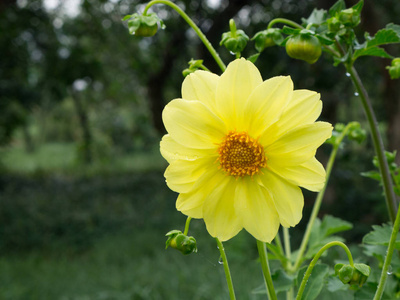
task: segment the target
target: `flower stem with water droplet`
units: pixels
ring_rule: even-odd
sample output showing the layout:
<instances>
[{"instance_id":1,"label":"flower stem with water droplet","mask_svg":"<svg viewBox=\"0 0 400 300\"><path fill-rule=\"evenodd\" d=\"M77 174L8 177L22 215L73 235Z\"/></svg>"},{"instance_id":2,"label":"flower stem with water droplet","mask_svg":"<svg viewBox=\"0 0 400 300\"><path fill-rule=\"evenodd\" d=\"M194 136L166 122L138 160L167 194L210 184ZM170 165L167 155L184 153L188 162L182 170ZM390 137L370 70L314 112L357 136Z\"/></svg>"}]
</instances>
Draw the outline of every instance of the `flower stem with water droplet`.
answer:
<instances>
[{"instance_id":1,"label":"flower stem with water droplet","mask_svg":"<svg viewBox=\"0 0 400 300\"><path fill-rule=\"evenodd\" d=\"M229 267L227 259L223 245L221 241L217 238L215 238L216 240L218 249L219 249L222 261L228 286L230 298L230 300L234 300L236 299L234 289Z\"/></svg>"}]
</instances>

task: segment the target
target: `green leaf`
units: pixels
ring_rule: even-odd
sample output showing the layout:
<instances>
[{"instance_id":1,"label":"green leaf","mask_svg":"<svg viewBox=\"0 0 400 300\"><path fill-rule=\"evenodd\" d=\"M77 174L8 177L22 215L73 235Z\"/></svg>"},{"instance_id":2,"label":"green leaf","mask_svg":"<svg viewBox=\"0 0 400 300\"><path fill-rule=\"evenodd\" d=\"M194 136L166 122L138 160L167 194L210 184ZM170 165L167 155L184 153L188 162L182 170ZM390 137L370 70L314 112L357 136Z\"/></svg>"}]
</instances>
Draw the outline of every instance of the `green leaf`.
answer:
<instances>
[{"instance_id":1,"label":"green leaf","mask_svg":"<svg viewBox=\"0 0 400 300\"><path fill-rule=\"evenodd\" d=\"M329 10L329 14L332 18L333 17L342 10L346 8L345 4L343 0L338 0Z\"/></svg>"},{"instance_id":2,"label":"green leaf","mask_svg":"<svg viewBox=\"0 0 400 300\"><path fill-rule=\"evenodd\" d=\"M377 47L374 47L370 48L366 48L358 49L354 51L353 60L354 62L358 57L365 56L374 56L386 58L393 58L393 56L392 56L385 51L384 49Z\"/></svg>"},{"instance_id":3,"label":"green leaf","mask_svg":"<svg viewBox=\"0 0 400 300\"><path fill-rule=\"evenodd\" d=\"M385 28L378 31L372 39L367 41L367 48L369 48L375 46L383 45L387 44L398 43L400 42L400 37L397 32L393 29L392 28L388 29Z\"/></svg>"},{"instance_id":4,"label":"green leaf","mask_svg":"<svg viewBox=\"0 0 400 300\"><path fill-rule=\"evenodd\" d=\"M328 291L332 292L336 292L340 290L347 290L347 286L342 283L338 278L339 277L333 276L335 277L328 277L328 282L327 287Z\"/></svg>"},{"instance_id":5,"label":"green leaf","mask_svg":"<svg viewBox=\"0 0 400 300\"><path fill-rule=\"evenodd\" d=\"M317 25L318 26L326 22L327 16L327 11L323 9L314 9L311 14L307 19L303 18L302 17L303 24L304 22L306 26L305 27L309 24Z\"/></svg>"},{"instance_id":6,"label":"green leaf","mask_svg":"<svg viewBox=\"0 0 400 300\"><path fill-rule=\"evenodd\" d=\"M287 274L281 269L277 269L272 275L272 278L275 290L277 293L285 291L287 291L293 286L294 280L294 279Z\"/></svg>"},{"instance_id":7,"label":"green leaf","mask_svg":"<svg viewBox=\"0 0 400 300\"><path fill-rule=\"evenodd\" d=\"M250 61L252 61L250 62L255 63L260 55L260 53L256 53L258 54L251 55L251 56L246 59Z\"/></svg>"},{"instance_id":8,"label":"green leaf","mask_svg":"<svg viewBox=\"0 0 400 300\"><path fill-rule=\"evenodd\" d=\"M377 287L377 283L375 283L367 282L363 287L354 294L354 300L370 300L374 298ZM383 300L392 300L395 298L391 296L390 296L386 293L384 293L382 298L380 299Z\"/></svg>"},{"instance_id":9,"label":"green leaf","mask_svg":"<svg viewBox=\"0 0 400 300\"><path fill-rule=\"evenodd\" d=\"M313 269L312 273L308 280L303 293L302 299L313 300L317 298L320 293L322 289L327 275L329 271L329 266L325 264L317 264ZM298 286L300 286L308 266L304 266L304 267L300 269L298 273L297 280Z\"/></svg>"},{"instance_id":10,"label":"green leaf","mask_svg":"<svg viewBox=\"0 0 400 300\"><path fill-rule=\"evenodd\" d=\"M367 172L362 172L361 175L365 177L370 178L372 179L380 182L381 180L381 176L380 172L376 171L369 171Z\"/></svg>"},{"instance_id":11,"label":"green leaf","mask_svg":"<svg viewBox=\"0 0 400 300\"><path fill-rule=\"evenodd\" d=\"M391 23L390 23L386 25L386 29L390 29L396 32L399 37L400 37L400 25L395 24Z\"/></svg>"},{"instance_id":12,"label":"green leaf","mask_svg":"<svg viewBox=\"0 0 400 300\"><path fill-rule=\"evenodd\" d=\"M362 242L366 244L375 245L382 245L387 246L389 243L390 238L392 231L392 226L388 224L384 224L381 226L375 225L371 226L373 227L373 231L372 231L366 235L364 237ZM398 235L396 239L395 246L398 250L400 247L400 236Z\"/></svg>"},{"instance_id":13,"label":"green leaf","mask_svg":"<svg viewBox=\"0 0 400 300\"><path fill-rule=\"evenodd\" d=\"M323 220L321 226L321 230L324 236L328 236L336 233L349 230L353 228L352 224L348 222L332 216L328 215L326 215Z\"/></svg>"}]
</instances>

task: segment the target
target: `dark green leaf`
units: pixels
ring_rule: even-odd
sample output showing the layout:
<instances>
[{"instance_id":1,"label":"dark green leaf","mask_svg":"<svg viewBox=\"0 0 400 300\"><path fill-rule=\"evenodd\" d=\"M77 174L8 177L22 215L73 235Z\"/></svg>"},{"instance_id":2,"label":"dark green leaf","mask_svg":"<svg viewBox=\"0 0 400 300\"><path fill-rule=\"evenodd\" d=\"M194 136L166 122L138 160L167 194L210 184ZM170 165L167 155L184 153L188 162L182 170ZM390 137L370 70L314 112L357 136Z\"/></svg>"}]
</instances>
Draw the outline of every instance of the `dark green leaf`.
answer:
<instances>
[{"instance_id":1,"label":"dark green leaf","mask_svg":"<svg viewBox=\"0 0 400 300\"><path fill-rule=\"evenodd\" d=\"M253 63L255 63L257 60L260 54L261 53L256 53L258 54L251 55L251 56L246 59L250 61Z\"/></svg>"},{"instance_id":2,"label":"dark green leaf","mask_svg":"<svg viewBox=\"0 0 400 300\"><path fill-rule=\"evenodd\" d=\"M380 182L381 180L381 176L380 172L376 171L370 171L366 172L362 172L361 175L365 177L370 178L374 180L376 180Z\"/></svg>"},{"instance_id":3,"label":"dark green leaf","mask_svg":"<svg viewBox=\"0 0 400 300\"><path fill-rule=\"evenodd\" d=\"M328 291L332 292L336 292L340 290L347 290L347 286L342 283L338 278L339 277L333 276L335 277L330 277L328 278L328 282L327 287Z\"/></svg>"},{"instance_id":4,"label":"dark green leaf","mask_svg":"<svg viewBox=\"0 0 400 300\"><path fill-rule=\"evenodd\" d=\"M357 13L361 13L362 7L363 9L364 1L365 0L360 0L359 2L352 7Z\"/></svg>"},{"instance_id":5,"label":"dark green leaf","mask_svg":"<svg viewBox=\"0 0 400 300\"><path fill-rule=\"evenodd\" d=\"M282 29L282 33L289 35L297 34L300 33L301 29L296 29L286 26L285 25Z\"/></svg>"},{"instance_id":6,"label":"dark green leaf","mask_svg":"<svg viewBox=\"0 0 400 300\"><path fill-rule=\"evenodd\" d=\"M314 9L311 14L307 19L303 18L302 20L305 25L311 24L319 26L320 25L325 22L326 22L327 16L327 11L323 9Z\"/></svg>"},{"instance_id":7,"label":"dark green leaf","mask_svg":"<svg viewBox=\"0 0 400 300\"><path fill-rule=\"evenodd\" d=\"M321 231L323 235L324 236L328 236L334 234L338 232L349 230L353 228L352 224L348 222L332 216L328 215L325 215L321 225Z\"/></svg>"},{"instance_id":8,"label":"dark green leaf","mask_svg":"<svg viewBox=\"0 0 400 300\"><path fill-rule=\"evenodd\" d=\"M386 58L393 58L393 56L392 56L385 51L384 49L377 47L373 47L371 48L364 48L355 50L353 58L354 62L358 57L365 56L374 56Z\"/></svg>"},{"instance_id":9,"label":"dark green leaf","mask_svg":"<svg viewBox=\"0 0 400 300\"><path fill-rule=\"evenodd\" d=\"M391 29L383 29L379 30L371 40L367 41L367 48L369 48L375 46L389 44L395 43L399 43L400 41L400 37L396 31L394 29L390 28Z\"/></svg>"},{"instance_id":10,"label":"dark green leaf","mask_svg":"<svg viewBox=\"0 0 400 300\"><path fill-rule=\"evenodd\" d=\"M272 278L275 290L277 293L285 291L288 291L293 285L294 279L285 273L282 269L278 269L272 274Z\"/></svg>"},{"instance_id":11,"label":"dark green leaf","mask_svg":"<svg viewBox=\"0 0 400 300\"><path fill-rule=\"evenodd\" d=\"M327 275L329 270L329 266L325 264L316 264L306 284L302 298L308 300L313 300L317 298L323 287L325 279ZM298 273L297 280L298 286L300 286L308 266L304 266L304 267L300 269Z\"/></svg>"},{"instance_id":12,"label":"dark green leaf","mask_svg":"<svg viewBox=\"0 0 400 300\"><path fill-rule=\"evenodd\" d=\"M374 298L377 287L377 283L375 283L367 282L361 289L356 292L354 296L354 300L370 300ZM394 299L394 295L392 296L390 296L386 293L384 293L382 298L380 299L383 300L392 300Z\"/></svg>"},{"instance_id":13,"label":"dark green leaf","mask_svg":"<svg viewBox=\"0 0 400 300\"><path fill-rule=\"evenodd\" d=\"M381 226L375 225L371 226L373 227L373 231L364 236L363 241L363 243L367 244L376 245L382 245L387 246L389 242L392 231L392 226L388 224L384 224ZM395 246L398 250L400 247L400 237L398 234L397 236Z\"/></svg>"},{"instance_id":14,"label":"dark green leaf","mask_svg":"<svg viewBox=\"0 0 400 300\"><path fill-rule=\"evenodd\" d=\"M400 25L395 24L391 23L389 23L388 25L387 23L386 29L390 29L396 32L399 37L400 37Z\"/></svg>"},{"instance_id":15,"label":"dark green leaf","mask_svg":"<svg viewBox=\"0 0 400 300\"><path fill-rule=\"evenodd\" d=\"M329 10L329 14L332 18L333 17L342 10L346 8L345 4L343 0L338 0Z\"/></svg>"}]
</instances>

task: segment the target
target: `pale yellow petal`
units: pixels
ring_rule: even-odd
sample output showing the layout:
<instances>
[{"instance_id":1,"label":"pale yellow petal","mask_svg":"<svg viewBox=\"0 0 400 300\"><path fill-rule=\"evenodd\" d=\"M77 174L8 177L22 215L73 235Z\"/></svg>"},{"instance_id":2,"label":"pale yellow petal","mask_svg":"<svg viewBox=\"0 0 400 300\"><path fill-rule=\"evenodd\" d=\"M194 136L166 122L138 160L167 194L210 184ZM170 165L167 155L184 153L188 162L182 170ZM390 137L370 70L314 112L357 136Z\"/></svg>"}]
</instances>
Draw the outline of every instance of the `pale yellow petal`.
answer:
<instances>
[{"instance_id":1,"label":"pale yellow petal","mask_svg":"<svg viewBox=\"0 0 400 300\"><path fill-rule=\"evenodd\" d=\"M266 147L265 151L267 159L268 159L267 164L273 165L275 169L285 166L291 166L301 164L315 156L316 149L330 137L333 129L331 124L324 122L316 122L316 123L300 126L290 131L281 137L272 144Z\"/></svg>"},{"instance_id":2,"label":"pale yellow petal","mask_svg":"<svg viewBox=\"0 0 400 300\"><path fill-rule=\"evenodd\" d=\"M250 177L245 177L238 180L234 201L235 201L235 209L242 221L243 227L252 235L257 239L261 241L270 243L275 237L278 231L280 224L279 217L272 198L266 189L258 184L257 182Z\"/></svg>"},{"instance_id":3,"label":"pale yellow petal","mask_svg":"<svg viewBox=\"0 0 400 300\"><path fill-rule=\"evenodd\" d=\"M262 78L259 71L254 65L254 64L242 58L234 61L229 64L225 72L221 76L218 83L216 94L217 108L218 114L230 129L242 130L242 125L238 123L238 116L244 112L244 108L249 96L258 85L262 83Z\"/></svg>"},{"instance_id":4,"label":"pale yellow petal","mask_svg":"<svg viewBox=\"0 0 400 300\"><path fill-rule=\"evenodd\" d=\"M262 137L260 138L260 142L264 144L269 144L273 142L282 135L298 126L314 123L320 114L322 109L322 102L320 99L320 94L307 90L294 90L291 99L281 115L279 120L266 130Z\"/></svg>"},{"instance_id":5,"label":"pale yellow petal","mask_svg":"<svg viewBox=\"0 0 400 300\"><path fill-rule=\"evenodd\" d=\"M290 183L278 176L267 170L266 170L263 175L259 176L265 188L269 191L272 196L279 218L280 222L282 226L287 227L294 226L298 224L302 217L302 212L304 204L304 200L302 192L300 188Z\"/></svg>"},{"instance_id":6,"label":"pale yellow petal","mask_svg":"<svg viewBox=\"0 0 400 300\"><path fill-rule=\"evenodd\" d=\"M321 163L314 157L301 164L302 165L297 165L285 167L280 167L273 164L268 165L270 169L281 177L295 185L297 185L307 189L311 191L317 192L321 190L325 184L326 176L325 170Z\"/></svg>"},{"instance_id":7,"label":"pale yellow petal","mask_svg":"<svg viewBox=\"0 0 400 300\"><path fill-rule=\"evenodd\" d=\"M184 214L193 218L203 218L203 205L206 198L215 188L216 183L212 181L213 177L222 171L217 168L211 168L206 172L196 181L189 193L180 193L177 199L176 204L176 208Z\"/></svg>"},{"instance_id":8,"label":"pale yellow petal","mask_svg":"<svg viewBox=\"0 0 400 300\"><path fill-rule=\"evenodd\" d=\"M216 155L216 149L199 149L189 148L182 145L178 143L174 140L172 138L169 134L165 134L160 143L160 151L163 157L170 163L175 160L179 159L180 160L187 160L192 161L202 157Z\"/></svg>"},{"instance_id":9,"label":"pale yellow petal","mask_svg":"<svg viewBox=\"0 0 400 300\"><path fill-rule=\"evenodd\" d=\"M168 187L172 190L179 193L186 193L190 191L195 183L199 178L199 177L205 173L211 168L217 168L216 157L211 157L207 157L199 158L195 160L187 161L189 160L174 160L167 168L164 174Z\"/></svg>"},{"instance_id":10,"label":"pale yellow petal","mask_svg":"<svg viewBox=\"0 0 400 300\"><path fill-rule=\"evenodd\" d=\"M163 122L170 136L179 143L189 148L206 149L216 148L223 138L225 136L226 130L225 124L202 103L199 101L193 101L180 99L176 99L167 104L163 112Z\"/></svg>"},{"instance_id":11,"label":"pale yellow petal","mask_svg":"<svg viewBox=\"0 0 400 300\"><path fill-rule=\"evenodd\" d=\"M215 186L211 193L207 196L203 206L203 217L208 231L211 236L216 237L222 241L228 240L235 236L243 227L242 223L235 210L234 204L236 181L235 177L227 176L222 172L216 174L212 179Z\"/></svg>"},{"instance_id":12,"label":"pale yellow petal","mask_svg":"<svg viewBox=\"0 0 400 300\"><path fill-rule=\"evenodd\" d=\"M186 100L198 100L204 103L208 107L215 110L215 96L217 84L219 80L219 76L210 72L199 70L186 76L183 82L182 87L182 98Z\"/></svg>"},{"instance_id":13,"label":"pale yellow petal","mask_svg":"<svg viewBox=\"0 0 400 300\"><path fill-rule=\"evenodd\" d=\"M245 119L243 123L248 123L248 131L250 135L257 137L261 135L268 127L279 119L289 100L291 99L293 90L293 83L289 76L281 76L277 77L274 77L265 81L254 89L247 102L244 114Z\"/></svg>"}]
</instances>

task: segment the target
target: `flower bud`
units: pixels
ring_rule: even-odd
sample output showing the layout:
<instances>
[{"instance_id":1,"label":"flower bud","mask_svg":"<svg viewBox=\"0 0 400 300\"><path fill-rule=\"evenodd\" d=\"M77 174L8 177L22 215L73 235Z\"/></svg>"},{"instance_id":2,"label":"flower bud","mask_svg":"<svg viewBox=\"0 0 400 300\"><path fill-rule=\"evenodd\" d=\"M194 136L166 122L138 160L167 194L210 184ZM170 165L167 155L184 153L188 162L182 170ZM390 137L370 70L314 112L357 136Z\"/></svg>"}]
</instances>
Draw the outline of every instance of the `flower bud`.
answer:
<instances>
[{"instance_id":1,"label":"flower bud","mask_svg":"<svg viewBox=\"0 0 400 300\"><path fill-rule=\"evenodd\" d=\"M335 33L339 31L341 27L342 24L341 23L336 17L332 17L327 20L328 30Z\"/></svg>"},{"instance_id":2,"label":"flower bud","mask_svg":"<svg viewBox=\"0 0 400 300\"><path fill-rule=\"evenodd\" d=\"M158 29L158 22L160 22L161 28L164 28L163 21L154 13L144 15L137 15L139 14L128 15L123 18L124 21L128 20L128 26L130 34L137 36L144 37L149 37L155 35Z\"/></svg>"},{"instance_id":3,"label":"flower bud","mask_svg":"<svg viewBox=\"0 0 400 300\"><path fill-rule=\"evenodd\" d=\"M286 51L289 56L293 58L303 60L311 64L315 63L320 57L322 52L321 43L318 38L309 33L304 33L300 32L300 33L292 36L287 40L286 45Z\"/></svg>"},{"instance_id":4,"label":"flower bud","mask_svg":"<svg viewBox=\"0 0 400 300\"><path fill-rule=\"evenodd\" d=\"M251 39L255 41L255 48L256 48L258 52L262 52L265 48L281 44L284 40L282 35L280 31L280 29L275 28L272 28L259 32Z\"/></svg>"},{"instance_id":5,"label":"flower bud","mask_svg":"<svg viewBox=\"0 0 400 300\"><path fill-rule=\"evenodd\" d=\"M339 13L338 17L340 22L344 25L348 27L353 27L357 26L360 22L361 21L360 14L359 12L352 8L348 8L348 9L343 10Z\"/></svg>"},{"instance_id":6,"label":"flower bud","mask_svg":"<svg viewBox=\"0 0 400 300\"><path fill-rule=\"evenodd\" d=\"M391 79L396 79L400 78L400 58L394 58L391 63L391 66L386 67L389 71L389 72Z\"/></svg>"},{"instance_id":7,"label":"flower bud","mask_svg":"<svg viewBox=\"0 0 400 300\"><path fill-rule=\"evenodd\" d=\"M189 237L183 234L181 231L177 230L173 230L165 234L168 238L166 242L166 249L169 247L179 250L182 254L186 255L195 252L197 252L197 246L196 241L193 237Z\"/></svg>"},{"instance_id":8,"label":"flower bud","mask_svg":"<svg viewBox=\"0 0 400 300\"><path fill-rule=\"evenodd\" d=\"M222 38L220 44L220 45L224 45L230 52L234 53L238 53L243 51L243 50L246 46L249 39L249 37L245 34L243 30L237 30L234 22L232 18L230 21L230 31L222 34Z\"/></svg>"},{"instance_id":9,"label":"flower bud","mask_svg":"<svg viewBox=\"0 0 400 300\"><path fill-rule=\"evenodd\" d=\"M368 278L370 274L370 268L368 265L362 264L356 263L358 264L354 264L354 266L342 264L336 264L334 270L335 268L335 273L344 284L354 285L358 285L360 287L365 283Z\"/></svg>"}]
</instances>

